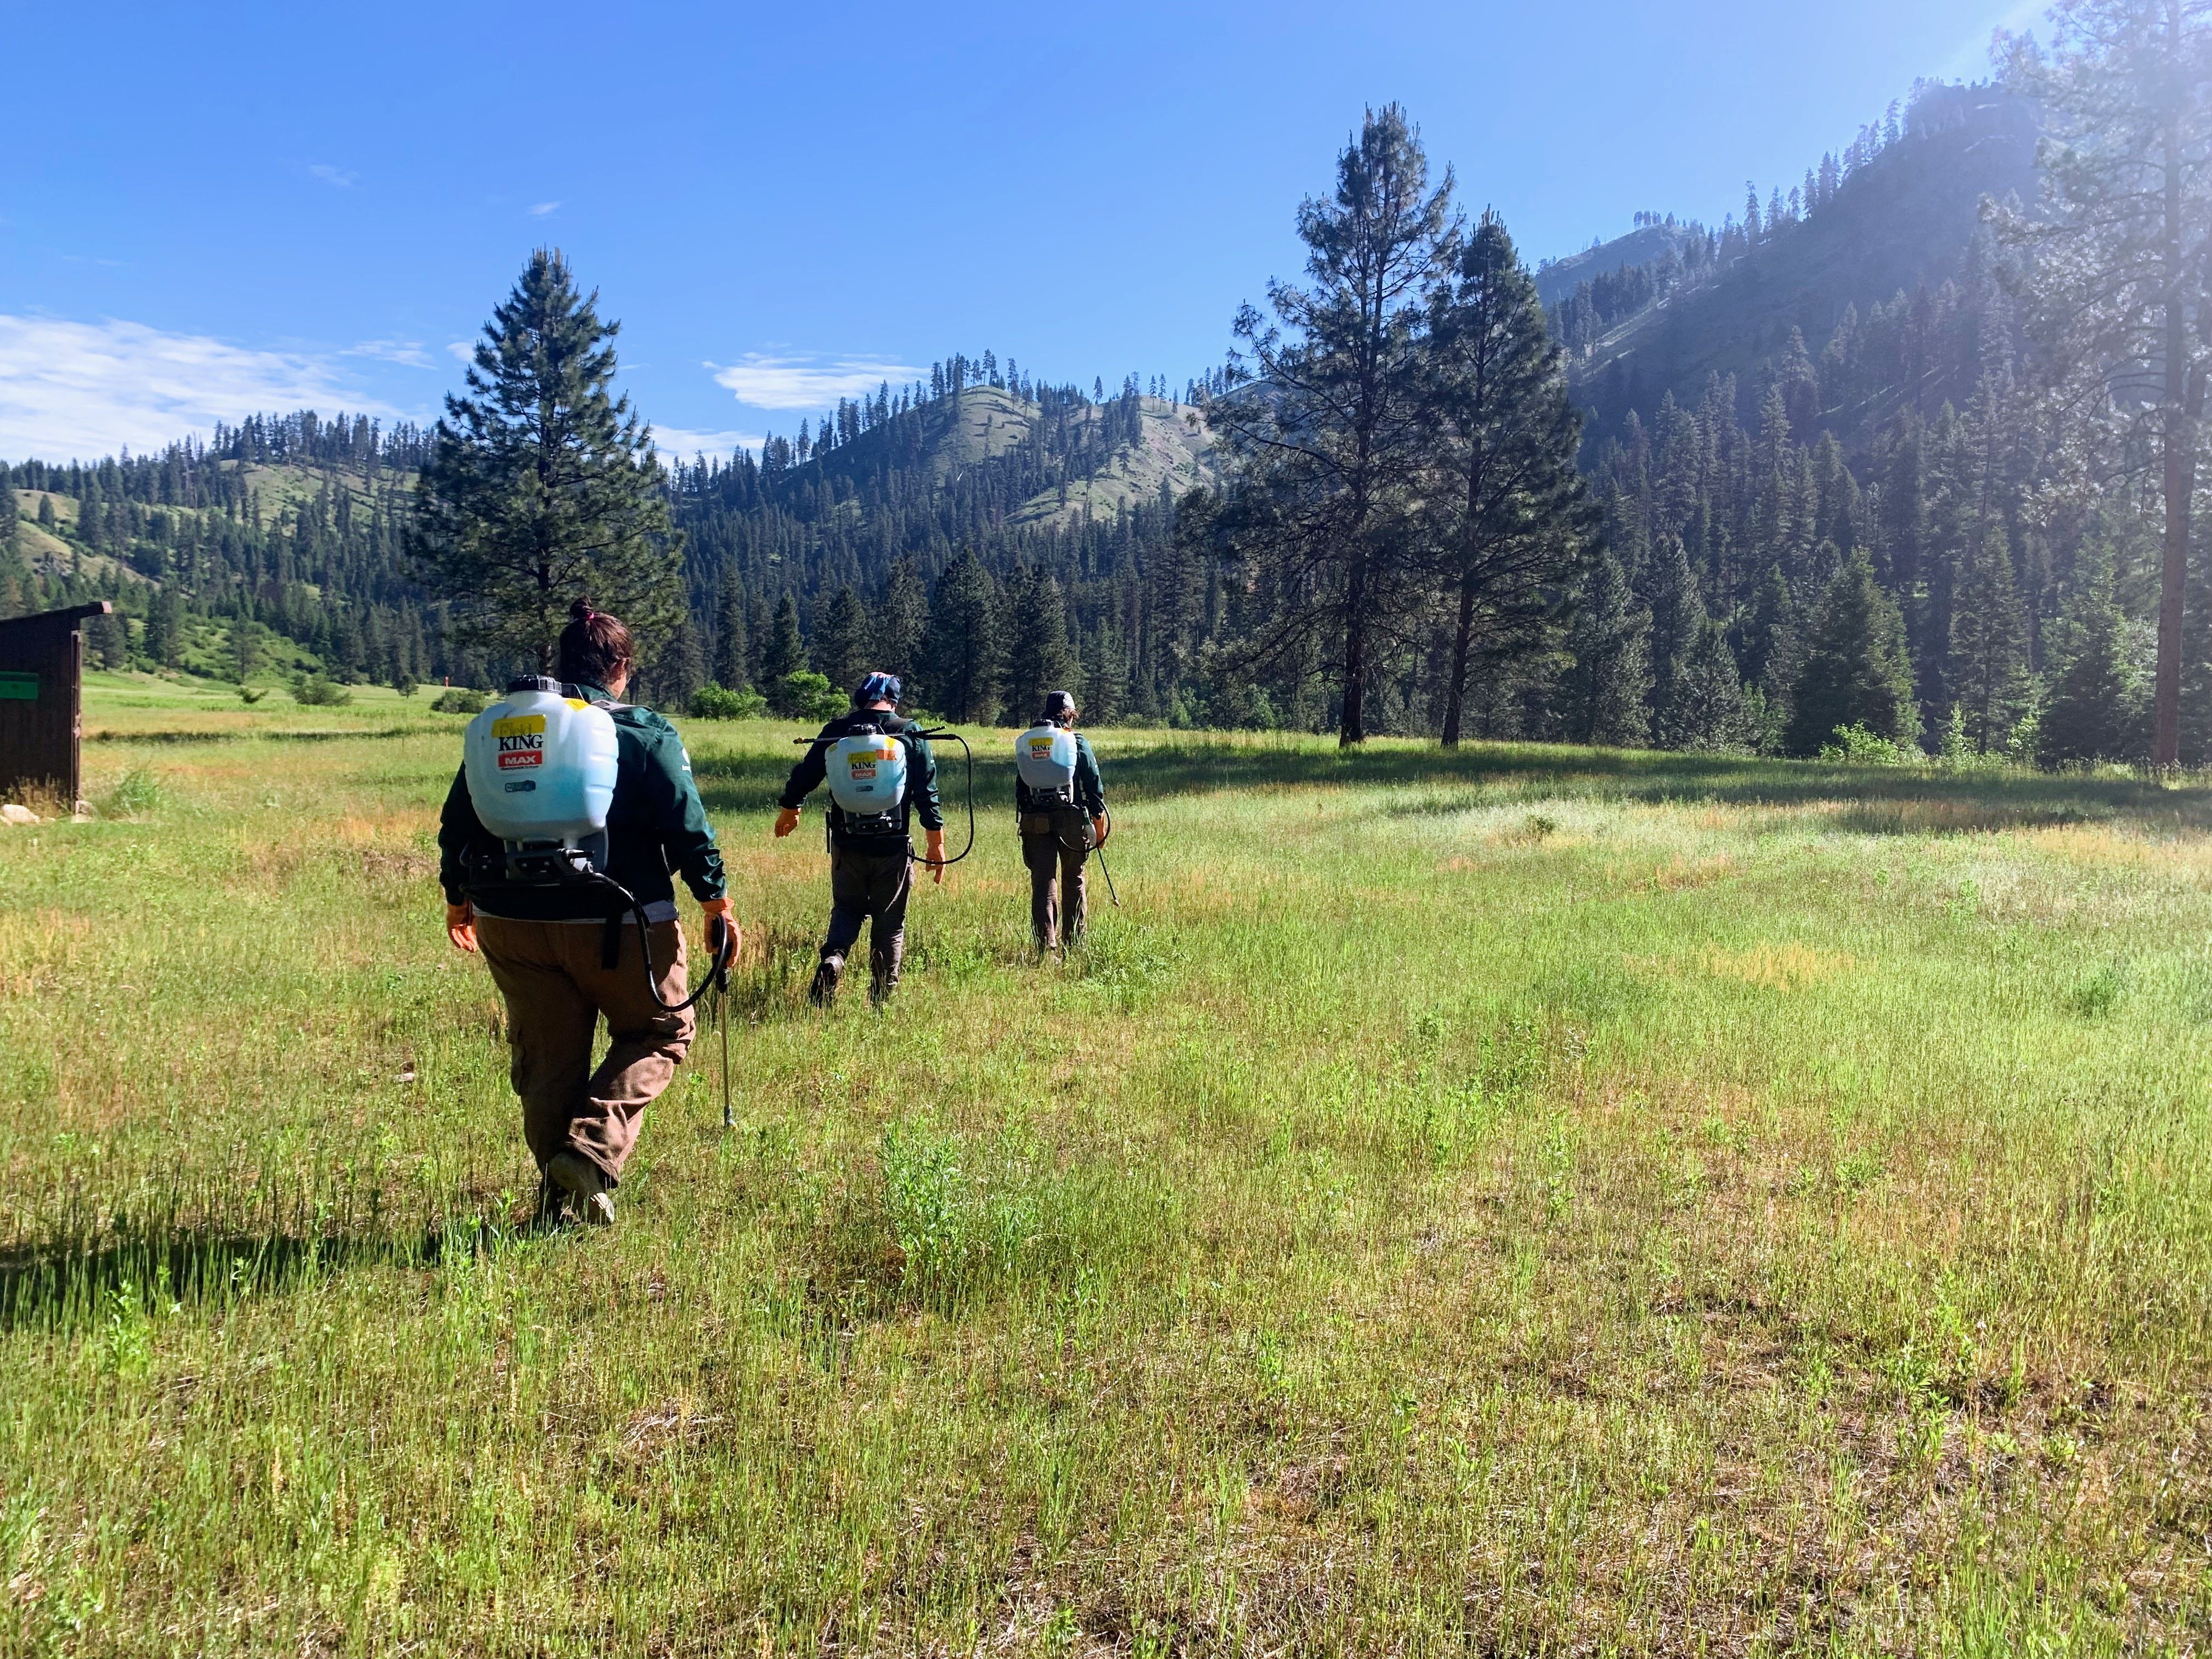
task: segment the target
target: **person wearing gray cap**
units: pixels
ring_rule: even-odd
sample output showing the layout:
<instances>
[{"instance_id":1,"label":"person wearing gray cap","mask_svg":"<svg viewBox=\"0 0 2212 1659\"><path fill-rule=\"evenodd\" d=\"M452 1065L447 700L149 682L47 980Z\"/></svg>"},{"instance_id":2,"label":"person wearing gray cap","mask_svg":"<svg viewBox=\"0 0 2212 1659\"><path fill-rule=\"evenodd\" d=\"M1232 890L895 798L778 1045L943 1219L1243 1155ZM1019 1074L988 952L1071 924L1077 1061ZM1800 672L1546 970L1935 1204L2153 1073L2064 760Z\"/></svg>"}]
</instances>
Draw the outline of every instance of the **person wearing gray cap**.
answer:
<instances>
[{"instance_id":1,"label":"person wearing gray cap","mask_svg":"<svg viewBox=\"0 0 2212 1659\"><path fill-rule=\"evenodd\" d=\"M1041 953L1079 945L1085 927L1085 867L1090 854L1104 841L1109 829L1100 769L1088 740L1073 729L1078 710L1071 693L1058 690L1047 695L1037 722L1016 738L1017 804L1024 860L1030 874L1032 936Z\"/></svg>"}]
</instances>

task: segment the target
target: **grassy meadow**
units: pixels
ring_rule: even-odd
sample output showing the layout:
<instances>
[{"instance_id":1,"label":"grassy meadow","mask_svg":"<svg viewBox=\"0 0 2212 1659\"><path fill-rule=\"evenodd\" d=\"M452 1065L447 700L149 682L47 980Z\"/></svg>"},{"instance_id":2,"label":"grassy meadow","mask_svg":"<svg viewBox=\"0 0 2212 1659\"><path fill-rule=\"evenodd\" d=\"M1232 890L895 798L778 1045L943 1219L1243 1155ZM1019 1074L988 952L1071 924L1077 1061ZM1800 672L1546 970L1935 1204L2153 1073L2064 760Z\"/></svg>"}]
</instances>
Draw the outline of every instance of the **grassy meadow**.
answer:
<instances>
[{"instance_id":1,"label":"grassy meadow","mask_svg":"<svg viewBox=\"0 0 2212 1659\"><path fill-rule=\"evenodd\" d=\"M648 1120L611 1231L538 1236L494 991L442 936L432 833L464 722L380 691L337 709L95 676L85 755L98 821L0 830L0 1651L37 1653L2192 1654L2212 1647L2212 799L2130 780L1887 770L1548 748L1379 742L1346 759L1327 739L1108 730L1095 733L1119 823L1091 946L1066 963L1031 963L1003 733L981 736L976 851L913 904L909 976L888 1012L803 1003L828 894L817 807L788 842L768 835L793 726L686 726L749 937L727 1027L735 1128L723 1131L714 1033Z\"/></svg>"}]
</instances>

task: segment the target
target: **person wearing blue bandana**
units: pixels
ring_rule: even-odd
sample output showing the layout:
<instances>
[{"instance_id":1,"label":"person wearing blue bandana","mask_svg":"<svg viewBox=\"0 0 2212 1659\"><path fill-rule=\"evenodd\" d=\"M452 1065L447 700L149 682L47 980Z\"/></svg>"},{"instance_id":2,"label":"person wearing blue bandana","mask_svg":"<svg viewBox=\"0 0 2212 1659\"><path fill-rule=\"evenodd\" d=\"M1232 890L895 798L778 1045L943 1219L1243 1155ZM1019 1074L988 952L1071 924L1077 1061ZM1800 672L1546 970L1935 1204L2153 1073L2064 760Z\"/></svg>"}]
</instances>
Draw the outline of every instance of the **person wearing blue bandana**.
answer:
<instances>
[{"instance_id":1,"label":"person wearing blue bandana","mask_svg":"<svg viewBox=\"0 0 2212 1659\"><path fill-rule=\"evenodd\" d=\"M919 817L926 833L926 862L940 884L944 875L944 836L933 754L912 722L896 712L902 689L897 676L872 671L854 689L852 710L826 724L793 769L780 800L774 835L786 837L797 827L805 797L827 781L831 792L826 828L831 868L832 909L809 997L819 1007L833 1002L848 957L866 922L870 926L871 998L879 1006L896 989L901 969L906 907L911 890L909 818Z\"/></svg>"}]
</instances>

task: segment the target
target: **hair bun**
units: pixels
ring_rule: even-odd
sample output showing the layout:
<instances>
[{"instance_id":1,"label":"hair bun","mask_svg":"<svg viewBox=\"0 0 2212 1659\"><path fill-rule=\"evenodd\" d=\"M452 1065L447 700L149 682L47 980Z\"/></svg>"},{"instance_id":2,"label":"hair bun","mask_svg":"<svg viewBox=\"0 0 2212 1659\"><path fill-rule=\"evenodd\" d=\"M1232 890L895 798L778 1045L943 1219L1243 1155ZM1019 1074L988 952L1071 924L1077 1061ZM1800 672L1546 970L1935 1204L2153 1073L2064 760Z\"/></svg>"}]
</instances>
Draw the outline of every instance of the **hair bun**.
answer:
<instances>
[{"instance_id":1,"label":"hair bun","mask_svg":"<svg viewBox=\"0 0 2212 1659\"><path fill-rule=\"evenodd\" d=\"M587 599L580 598L571 605L569 614L572 620L580 623L589 622L595 614Z\"/></svg>"}]
</instances>

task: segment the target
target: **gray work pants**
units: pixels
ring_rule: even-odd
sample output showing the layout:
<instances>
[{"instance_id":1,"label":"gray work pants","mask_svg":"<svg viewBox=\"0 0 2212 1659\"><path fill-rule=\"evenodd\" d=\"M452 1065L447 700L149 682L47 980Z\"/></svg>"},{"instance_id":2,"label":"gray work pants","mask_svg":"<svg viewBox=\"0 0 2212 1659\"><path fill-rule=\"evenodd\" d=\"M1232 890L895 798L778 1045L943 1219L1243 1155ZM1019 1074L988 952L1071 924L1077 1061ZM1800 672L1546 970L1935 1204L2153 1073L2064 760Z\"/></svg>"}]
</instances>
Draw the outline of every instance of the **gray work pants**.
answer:
<instances>
[{"instance_id":1,"label":"gray work pants","mask_svg":"<svg viewBox=\"0 0 2212 1659\"><path fill-rule=\"evenodd\" d=\"M1033 939L1042 951L1079 945L1085 927L1085 866L1093 841L1090 821L1079 806L1063 806L1020 816L1023 856L1031 878L1031 915Z\"/></svg>"}]
</instances>

